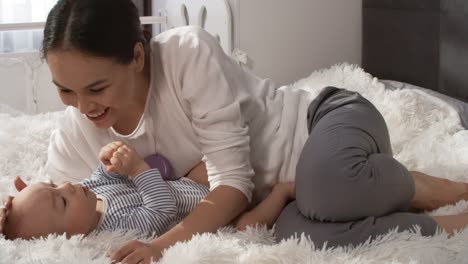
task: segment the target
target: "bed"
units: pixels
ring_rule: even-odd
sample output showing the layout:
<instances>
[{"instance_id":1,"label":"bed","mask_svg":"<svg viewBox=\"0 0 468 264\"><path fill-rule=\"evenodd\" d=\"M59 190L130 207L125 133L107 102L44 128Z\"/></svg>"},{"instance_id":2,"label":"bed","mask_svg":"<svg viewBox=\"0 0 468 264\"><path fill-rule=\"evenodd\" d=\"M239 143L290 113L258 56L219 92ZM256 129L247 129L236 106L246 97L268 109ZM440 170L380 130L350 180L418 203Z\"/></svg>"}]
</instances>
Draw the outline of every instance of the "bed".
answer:
<instances>
[{"instance_id":1,"label":"bed","mask_svg":"<svg viewBox=\"0 0 468 264\"><path fill-rule=\"evenodd\" d=\"M290 86L317 94L322 87L332 85L358 91L375 104L388 123L395 157L408 167L455 180L468 180L468 131L464 129L462 121L466 108L454 108L462 101L450 102L454 97L441 97L439 92L435 96L415 85L411 86L402 80L381 81L358 66L344 63L314 72L308 77L298 81ZM234 232L232 228L221 228L216 234L206 234L195 236L192 240L177 244L165 251L160 263L465 263L468 258L468 229L449 239L442 233L430 238L419 236L417 227L411 232L396 233L392 231L376 240L357 247L346 247L331 249L316 248L310 240L300 234L284 241L275 241L274 230L267 230L261 227L248 229L242 232ZM63 111L37 111L46 108L33 103L32 113L25 114L25 109L16 109L0 103L0 142L2 146L0 153L0 195L14 192L11 182L15 175L21 175L30 182L48 180L44 173L49 136ZM127 240L136 238L132 233L103 233L82 238L78 236L68 239L62 236L50 236L46 239L31 241L10 241L0 238L0 263L110 263L106 253L122 244ZM202 21L212 35L217 35L228 55L232 51L225 34L230 34L229 7L226 1L181 1L171 0L171 8L166 15L168 20L160 26L168 28ZM434 214L454 214L467 210L468 202L461 202L429 213ZM205 17L201 20L196 18L187 19L186 10L197 11ZM212 7L225 12L223 16L210 17ZM209 28L210 23L217 24L216 28Z\"/></svg>"}]
</instances>

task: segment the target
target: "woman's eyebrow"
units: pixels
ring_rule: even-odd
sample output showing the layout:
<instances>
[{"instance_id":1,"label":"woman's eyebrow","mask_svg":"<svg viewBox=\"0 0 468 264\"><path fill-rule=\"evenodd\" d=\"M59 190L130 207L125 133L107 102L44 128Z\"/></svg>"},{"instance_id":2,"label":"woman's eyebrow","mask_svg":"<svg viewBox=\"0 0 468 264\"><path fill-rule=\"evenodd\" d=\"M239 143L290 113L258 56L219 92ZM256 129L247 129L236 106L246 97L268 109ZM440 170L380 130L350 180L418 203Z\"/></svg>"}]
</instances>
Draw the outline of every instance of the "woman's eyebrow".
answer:
<instances>
[{"instance_id":1,"label":"woman's eyebrow","mask_svg":"<svg viewBox=\"0 0 468 264\"><path fill-rule=\"evenodd\" d=\"M99 85L108 81L105 79L100 79L102 80L98 80L82 88L83 89L88 89ZM69 90L73 90L68 88L67 88L64 86L60 84L54 80L51 81L57 86L63 89Z\"/></svg>"}]
</instances>

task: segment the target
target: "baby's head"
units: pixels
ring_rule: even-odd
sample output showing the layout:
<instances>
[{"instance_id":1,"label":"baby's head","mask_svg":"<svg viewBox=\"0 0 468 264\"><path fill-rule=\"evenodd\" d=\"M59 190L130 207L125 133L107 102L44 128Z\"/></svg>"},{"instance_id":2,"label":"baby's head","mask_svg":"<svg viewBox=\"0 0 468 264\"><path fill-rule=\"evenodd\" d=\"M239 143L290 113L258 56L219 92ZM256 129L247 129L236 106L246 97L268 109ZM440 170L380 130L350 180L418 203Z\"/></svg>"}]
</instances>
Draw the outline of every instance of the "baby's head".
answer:
<instances>
[{"instance_id":1,"label":"baby's head","mask_svg":"<svg viewBox=\"0 0 468 264\"><path fill-rule=\"evenodd\" d=\"M5 236L9 239L14 239L18 238L29 239L46 236L53 233L60 234L66 233L69 236L77 234L88 234L96 228L100 216L96 209L97 199L95 194L79 184L73 185L69 183L58 186L52 184L38 183L29 186L19 192L17 196L13 199L11 207L7 214L7 218L5 226Z\"/></svg>"}]
</instances>

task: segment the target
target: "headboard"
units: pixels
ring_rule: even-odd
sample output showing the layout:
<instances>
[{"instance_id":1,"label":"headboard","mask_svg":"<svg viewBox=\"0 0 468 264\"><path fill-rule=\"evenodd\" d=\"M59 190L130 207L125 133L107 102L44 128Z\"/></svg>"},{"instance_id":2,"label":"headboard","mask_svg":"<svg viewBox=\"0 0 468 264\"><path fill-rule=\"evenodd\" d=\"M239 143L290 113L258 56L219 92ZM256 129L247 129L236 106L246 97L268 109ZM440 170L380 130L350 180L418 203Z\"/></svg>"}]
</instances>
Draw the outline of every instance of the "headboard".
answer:
<instances>
[{"instance_id":1,"label":"headboard","mask_svg":"<svg viewBox=\"0 0 468 264\"><path fill-rule=\"evenodd\" d=\"M468 102L468 1L462 0L363 0L363 68L368 72L379 78L395 80L408 83L430 89Z\"/></svg>"}]
</instances>

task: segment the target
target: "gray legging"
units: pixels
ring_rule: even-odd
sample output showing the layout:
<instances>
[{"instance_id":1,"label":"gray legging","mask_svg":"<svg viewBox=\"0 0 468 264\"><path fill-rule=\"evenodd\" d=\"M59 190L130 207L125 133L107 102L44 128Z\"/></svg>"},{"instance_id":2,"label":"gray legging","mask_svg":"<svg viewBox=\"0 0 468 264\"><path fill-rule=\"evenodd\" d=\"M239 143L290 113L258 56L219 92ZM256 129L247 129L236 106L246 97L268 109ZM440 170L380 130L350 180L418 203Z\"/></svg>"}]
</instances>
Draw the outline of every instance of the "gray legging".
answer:
<instances>
[{"instance_id":1,"label":"gray legging","mask_svg":"<svg viewBox=\"0 0 468 264\"><path fill-rule=\"evenodd\" d=\"M327 87L319 97L321 102L313 102L309 110L309 129L310 135L304 147L296 169L296 200L285 207L276 223L277 239L289 238L291 235L304 233L310 237L317 247L328 241L327 246L357 245L397 227L401 230L409 229L417 225L421 226L423 235L433 235L437 229L436 223L430 216L408 212L414 193L414 182L407 169L393 158L387 127L383 118L376 108L367 100L356 93L331 87Z\"/></svg>"}]
</instances>

